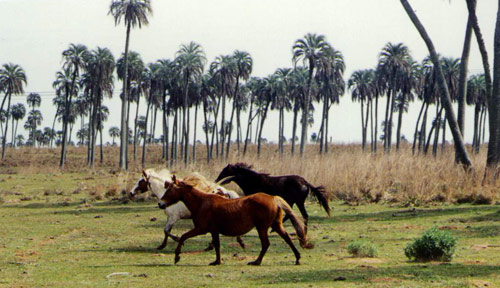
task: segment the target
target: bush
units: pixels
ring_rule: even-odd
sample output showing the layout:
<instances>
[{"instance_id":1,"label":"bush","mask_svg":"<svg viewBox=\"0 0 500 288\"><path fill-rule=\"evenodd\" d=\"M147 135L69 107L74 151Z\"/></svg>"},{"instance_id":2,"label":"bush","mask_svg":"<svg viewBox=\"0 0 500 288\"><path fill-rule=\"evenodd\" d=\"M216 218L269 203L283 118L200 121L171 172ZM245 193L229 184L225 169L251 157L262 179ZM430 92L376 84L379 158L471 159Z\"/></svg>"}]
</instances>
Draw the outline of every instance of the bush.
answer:
<instances>
[{"instance_id":1,"label":"bush","mask_svg":"<svg viewBox=\"0 0 500 288\"><path fill-rule=\"evenodd\" d=\"M377 254L377 249L375 245L369 242L361 240L355 240L348 245L347 248L348 253L355 257L375 257Z\"/></svg>"},{"instance_id":2,"label":"bush","mask_svg":"<svg viewBox=\"0 0 500 288\"><path fill-rule=\"evenodd\" d=\"M452 236L450 232L438 230L437 226L423 233L422 237L416 239L411 243L409 243L404 250L405 254L410 260L421 261L429 261L434 260L447 262L451 260L455 251L455 247L457 242L456 238Z\"/></svg>"}]
</instances>

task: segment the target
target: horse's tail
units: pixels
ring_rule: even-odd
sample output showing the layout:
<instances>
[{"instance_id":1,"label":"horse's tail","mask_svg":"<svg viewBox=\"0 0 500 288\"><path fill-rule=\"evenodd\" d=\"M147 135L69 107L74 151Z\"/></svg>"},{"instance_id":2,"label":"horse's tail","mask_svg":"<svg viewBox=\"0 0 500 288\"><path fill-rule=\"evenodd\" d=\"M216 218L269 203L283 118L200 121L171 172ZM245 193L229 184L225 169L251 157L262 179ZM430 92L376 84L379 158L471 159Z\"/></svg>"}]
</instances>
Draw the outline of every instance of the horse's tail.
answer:
<instances>
[{"instance_id":1,"label":"horse's tail","mask_svg":"<svg viewBox=\"0 0 500 288\"><path fill-rule=\"evenodd\" d=\"M280 209L282 209L285 213L290 219L296 231L300 244L302 248L309 249L313 248L312 244L307 242L307 240L305 226L304 222L299 218L297 216L293 211L289 204L282 198L278 196L274 196L274 201Z\"/></svg>"},{"instance_id":2,"label":"horse's tail","mask_svg":"<svg viewBox=\"0 0 500 288\"><path fill-rule=\"evenodd\" d=\"M321 186L315 187L306 181L306 184L313 193L321 205L325 210L327 213L329 217L330 215L330 208L328 202L328 195L324 186Z\"/></svg>"}]
</instances>

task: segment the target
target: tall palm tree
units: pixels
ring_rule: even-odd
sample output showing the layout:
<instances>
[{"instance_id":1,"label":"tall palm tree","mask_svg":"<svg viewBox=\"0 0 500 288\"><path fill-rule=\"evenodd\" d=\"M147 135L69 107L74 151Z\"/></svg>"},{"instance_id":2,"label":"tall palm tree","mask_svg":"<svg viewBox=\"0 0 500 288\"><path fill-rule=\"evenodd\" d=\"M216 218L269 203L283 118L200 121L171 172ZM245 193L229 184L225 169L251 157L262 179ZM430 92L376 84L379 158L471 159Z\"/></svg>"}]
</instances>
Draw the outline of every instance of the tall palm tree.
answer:
<instances>
[{"instance_id":1,"label":"tall palm tree","mask_svg":"<svg viewBox=\"0 0 500 288\"><path fill-rule=\"evenodd\" d=\"M292 71L291 80L291 92L290 97L293 102L293 108L292 106L293 114L292 139L291 154L294 155L295 151L295 143L297 138L296 134L298 113L304 109L304 102L307 92L308 75L309 73L307 69L303 67L297 67Z\"/></svg>"},{"instance_id":2,"label":"tall palm tree","mask_svg":"<svg viewBox=\"0 0 500 288\"><path fill-rule=\"evenodd\" d=\"M332 104L339 103L341 97L345 91L345 83L343 77L345 66L344 60L341 52L330 46L326 51L326 57L320 58L318 62L318 68L316 77L318 88L317 100L324 103L319 136L320 144L320 153L328 152L328 126L329 112Z\"/></svg>"},{"instance_id":3,"label":"tall palm tree","mask_svg":"<svg viewBox=\"0 0 500 288\"><path fill-rule=\"evenodd\" d=\"M43 116L39 110L31 110L28 114L27 120L24 127L29 129L27 130L31 133L29 142L33 141L32 145L34 146L36 141L35 136L35 131L37 130L37 126L41 125L43 120Z\"/></svg>"},{"instance_id":4,"label":"tall palm tree","mask_svg":"<svg viewBox=\"0 0 500 288\"><path fill-rule=\"evenodd\" d=\"M120 136L120 131L118 127L117 126L113 126L109 128L109 134L111 138L112 136L112 145L113 145L117 144L115 142L115 138Z\"/></svg>"},{"instance_id":5,"label":"tall palm tree","mask_svg":"<svg viewBox=\"0 0 500 288\"><path fill-rule=\"evenodd\" d=\"M385 122L389 124L385 126L384 137L385 151L390 154L392 140L393 112L398 90L401 88L399 86L398 88L397 75L407 73L410 69L410 63L411 59L408 47L402 43L395 44L391 43L387 43L383 48L379 56L378 68L383 75L389 89L388 89Z\"/></svg>"},{"instance_id":6,"label":"tall palm tree","mask_svg":"<svg viewBox=\"0 0 500 288\"><path fill-rule=\"evenodd\" d=\"M407 13L410 19L420 34L428 49L437 74L437 81L441 94L441 100L445 110L449 126L452 133L455 146L456 156L457 154L456 160L466 168L472 167L472 164L467 151L455 117L448 88L442 71L439 62L438 54L435 49L433 43L422 24L415 13L415 12L407 0L400 0L403 7Z\"/></svg>"},{"instance_id":7,"label":"tall palm tree","mask_svg":"<svg viewBox=\"0 0 500 288\"><path fill-rule=\"evenodd\" d=\"M68 133L68 129L70 114L70 106L72 102L72 97L76 94L77 82L80 72L85 69L85 59L87 56L88 51L86 46L81 44L70 44L69 48L62 52L64 63L63 65L65 70L71 71L72 72L70 89L67 92L65 96L65 113L63 119L63 134L61 154L60 161L60 168L64 170L64 166L66 157L66 145Z\"/></svg>"},{"instance_id":8,"label":"tall palm tree","mask_svg":"<svg viewBox=\"0 0 500 288\"><path fill-rule=\"evenodd\" d=\"M484 74L480 75L472 75L468 81L466 98L467 104L475 106L474 123L473 141L472 146L475 153L479 153L480 143L481 128L480 126L481 120L480 114L484 109L486 105L486 86Z\"/></svg>"},{"instance_id":9,"label":"tall palm tree","mask_svg":"<svg viewBox=\"0 0 500 288\"><path fill-rule=\"evenodd\" d=\"M253 60L248 52L236 50L233 54L232 57L236 67L235 75L236 81L233 97L233 105L236 110L237 128L237 144L238 156L240 153L240 131L241 127L240 114L242 105L238 105L245 103L245 99L242 98L244 94L239 93L240 84L240 80L248 80L252 71L253 64ZM231 129L229 129L228 142L227 140L226 159L229 154L231 139ZM232 125L229 126L232 127Z\"/></svg>"},{"instance_id":10,"label":"tall palm tree","mask_svg":"<svg viewBox=\"0 0 500 288\"><path fill-rule=\"evenodd\" d=\"M16 146L16 142L15 141L17 133L18 124L19 120L21 120L25 117L26 113L26 109L23 103L18 103L13 105L12 106L11 114L12 118L12 139L11 144L14 148ZM14 121L15 123L15 129L14 126Z\"/></svg>"},{"instance_id":11,"label":"tall palm tree","mask_svg":"<svg viewBox=\"0 0 500 288\"><path fill-rule=\"evenodd\" d=\"M136 102L136 110L134 122L134 160L136 157L136 150L137 140L136 136L137 132L137 121L141 92L141 80L142 74L144 70L144 63L141 57L138 53L134 51L130 51L127 57L127 61L126 62L124 53L118 60L116 64L118 79L124 79L125 75L125 63L127 63L127 90L128 92L126 116L126 126L129 127L130 111L130 102ZM125 149L128 156L128 145ZM123 98L125 94L122 92L121 97ZM125 166L128 168L128 161ZM129 142L129 139L126 141Z\"/></svg>"},{"instance_id":12,"label":"tall palm tree","mask_svg":"<svg viewBox=\"0 0 500 288\"><path fill-rule=\"evenodd\" d=\"M191 41L190 43L182 45L177 52L176 62L180 70L183 83L183 91L184 93L182 101L183 114L182 117L183 121L184 151L184 162L186 166L189 161L189 133L190 129L188 104L189 87L190 83L198 83L200 82L206 60L205 54L201 45Z\"/></svg>"},{"instance_id":13,"label":"tall palm tree","mask_svg":"<svg viewBox=\"0 0 500 288\"><path fill-rule=\"evenodd\" d=\"M32 111L36 108L41 106L41 98L40 94L36 93L30 93L27 97L27 101L28 107L31 107ZM31 130L30 135L34 135L34 131L32 131ZM31 142L34 143L34 142L35 141Z\"/></svg>"},{"instance_id":14,"label":"tall palm tree","mask_svg":"<svg viewBox=\"0 0 500 288\"><path fill-rule=\"evenodd\" d=\"M285 110L289 111L292 107L291 89L292 75L292 68L280 68L276 70L275 74L279 77L279 81L283 83L283 93L279 94L278 100L279 118L279 140L278 142L280 155L283 155L284 149L284 142L286 139L284 135L284 112Z\"/></svg>"},{"instance_id":15,"label":"tall palm tree","mask_svg":"<svg viewBox=\"0 0 500 288\"><path fill-rule=\"evenodd\" d=\"M149 0L112 0L108 14L112 14L115 20L115 25L117 25L123 20L126 27L126 36L124 57L125 61L124 65L125 69L123 80L123 95L121 111L121 126L120 149L120 164L119 162L120 169L125 170L127 169L127 161L128 157L126 152L127 140L127 131L128 129L126 116L128 101L128 89L127 85L128 73L128 54L130 33L131 27L141 27L148 24L148 14L152 14L152 8Z\"/></svg>"},{"instance_id":16,"label":"tall palm tree","mask_svg":"<svg viewBox=\"0 0 500 288\"><path fill-rule=\"evenodd\" d=\"M359 101L361 104L361 113L362 135L362 148L364 152L366 144L366 135L368 119L368 115L369 107L367 107L366 112L366 116L365 118L364 103L369 101L373 98L375 88L373 86L373 82L374 72L371 68L367 70L358 70L353 73L348 81L348 88L351 89L352 97L352 101Z\"/></svg>"},{"instance_id":17,"label":"tall palm tree","mask_svg":"<svg viewBox=\"0 0 500 288\"><path fill-rule=\"evenodd\" d=\"M26 75L22 67L16 64L8 63L9 64L4 64L0 70L0 87L2 87L5 92L5 95L1 105L0 106L0 111L2 111L5 103L7 100L7 107L6 116L5 129L3 133L2 146L2 161L5 156L6 142L8 127L8 121L10 112L11 104L11 96L20 94L24 93L24 89L23 84L27 84L27 80Z\"/></svg>"},{"instance_id":18,"label":"tall palm tree","mask_svg":"<svg viewBox=\"0 0 500 288\"><path fill-rule=\"evenodd\" d=\"M303 60L308 67L309 70L307 86L307 90L304 101L304 106L302 120L301 142L300 151L301 156L304 156L306 141L307 143L307 130L308 124L309 106L311 102L311 83L317 63L320 59L326 57L330 47L326 40L324 35L320 35L308 33L301 39L297 39L293 47L293 62L296 64L299 60Z\"/></svg>"},{"instance_id":19,"label":"tall palm tree","mask_svg":"<svg viewBox=\"0 0 500 288\"><path fill-rule=\"evenodd\" d=\"M221 154L224 155L225 133L226 129L225 110L226 104L226 100L231 94L232 86L234 85L236 70L237 68L233 57L229 55L220 55L211 63L210 68L211 74L213 75L213 79L219 91L220 98L219 102L221 102L221 124L220 128L221 134L221 141L222 145L221 150Z\"/></svg>"}]
</instances>

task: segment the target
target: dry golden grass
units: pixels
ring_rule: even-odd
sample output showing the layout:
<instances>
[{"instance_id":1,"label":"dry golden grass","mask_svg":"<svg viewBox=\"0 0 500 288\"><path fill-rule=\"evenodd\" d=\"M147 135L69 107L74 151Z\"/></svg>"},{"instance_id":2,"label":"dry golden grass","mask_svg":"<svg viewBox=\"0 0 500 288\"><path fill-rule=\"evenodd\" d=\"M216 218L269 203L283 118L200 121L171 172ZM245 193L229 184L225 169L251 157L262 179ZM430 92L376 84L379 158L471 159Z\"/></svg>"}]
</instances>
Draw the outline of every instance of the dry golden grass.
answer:
<instances>
[{"instance_id":1,"label":"dry golden grass","mask_svg":"<svg viewBox=\"0 0 500 288\"><path fill-rule=\"evenodd\" d=\"M274 175L293 174L301 175L314 185L324 185L334 198L340 199L352 204L368 202L396 202L406 205L420 205L433 202L475 202L479 204L496 202L498 198L498 187L494 184L481 185L486 159L486 147L477 155L471 155L474 167L473 172L465 172L460 166L454 165L454 152L452 146L447 146L444 154L439 154L437 158L430 156L414 156L411 152L411 146L405 145L399 152L393 151L389 156L381 152L375 154L362 152L359 145L332 145L328 154L318 155L318 146L310 145L304 158L290 156L290 147L285 147L286 152L282 159L278 154L276 145L270 144L263 146L261 157L257 157L255 145L251 145L245 157L237 155L236 145L232 145L229 159L219 159L206 164L206 146L197 145L197 161L185 168L181 159L169 169L183 175L189 171L199 171L209 179L215 179L220 170L228 163L245 162L253 165L256 170ZM5 161L0 162L0 173L6 174L11 173L33 174L42 173L58 173L59 149L43 149L22 148L14 150L9 150ZM86 148L69 147L65 172L85 172L91 174L118 174L118 147L104 147L104 163L97 163L94 172L86 166ZM121 191L121 184L102 186L98 184L94 187L89 187L94 198L113 197ZM149 146L146 167L165 168L165 161L161 159L161 146ZM130 172L127 177L127 185L130 186L138 173L142 169L140 159L141 151L139 148L137 161L130 155Z\"/></svg>"}]
</instances>

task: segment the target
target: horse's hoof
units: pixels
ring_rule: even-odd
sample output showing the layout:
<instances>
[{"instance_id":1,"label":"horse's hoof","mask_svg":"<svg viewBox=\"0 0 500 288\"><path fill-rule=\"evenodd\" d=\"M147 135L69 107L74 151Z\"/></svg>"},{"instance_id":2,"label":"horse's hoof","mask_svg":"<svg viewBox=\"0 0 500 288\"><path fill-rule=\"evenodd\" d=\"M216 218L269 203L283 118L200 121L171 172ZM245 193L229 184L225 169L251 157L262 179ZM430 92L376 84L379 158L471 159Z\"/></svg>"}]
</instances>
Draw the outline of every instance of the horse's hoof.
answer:
<instances>
[{"instance_id":1,"label":"horse's hoof","mask_svg":"<svg viewBox=\"0 0 500 288\"><path fill-rule=\"evenodd\" d=\"M175 255L174 262L174 264L177 264L179 262L180 258L180 256L179 255Z\"/></svg>"},{"instance_id":2,"label":"horse's hoof","mask_svg":"<svg viewBox=\"0 0 500 288\"><path fill-rule=\"evenodd\" d=\"M295 265L300 265L300 261L297 259L295 263Z\"/></svg>"},{"instance_id":3,"label":"horse's hoof","mask_svg":"<svg viewBox=\"0 0 500 288\"><path fill-rule=\"evenodd\" d=\"M221 263L221 261L216 261L218 260L215 261L210 263L209 265L211 266L220 265Z\"/></svg>"},{"instance_id":4,"label":"horse's hoof","mask_svg":"<svg viewBox=\"0 0 500 288\"><path fill-rule=\"evenodd\" d=\"M240 245L242 249L245 249L246 247L246 245L242 243Z\"/></svg>"},{"instance_id":5,"label":"horse's hoof","mask_svg":"<svg viewBox=\"0 0 500 288\"><path fill-rule=\"evenodd\" d=\"M166 244L162 244L160 245L155 249L160 250L161 250L165 248L166 246Z\"/></svg>"},{"instance_id":6,"label":"horse's hoof","mask_svg":"<svg viewBox=\"0 0 500 288\"><path fill-rule=\"evenodd\" d=\"M248 265L257 266L259 266L261 263L257 261L251 261L253 262L249 262Z\"/></svg>"}]
</instances>

